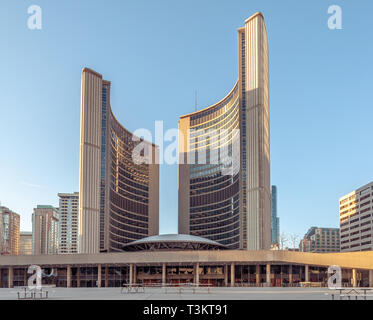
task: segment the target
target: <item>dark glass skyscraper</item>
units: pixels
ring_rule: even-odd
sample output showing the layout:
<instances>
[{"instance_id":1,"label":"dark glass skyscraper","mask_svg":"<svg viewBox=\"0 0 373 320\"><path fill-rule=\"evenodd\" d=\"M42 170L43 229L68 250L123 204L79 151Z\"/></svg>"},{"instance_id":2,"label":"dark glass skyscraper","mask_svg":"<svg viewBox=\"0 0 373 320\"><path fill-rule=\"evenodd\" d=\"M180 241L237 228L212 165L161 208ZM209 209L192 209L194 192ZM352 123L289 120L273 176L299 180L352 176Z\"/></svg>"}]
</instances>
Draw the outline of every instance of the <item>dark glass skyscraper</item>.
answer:
<instances>
[{"instance_id":1,"label":"dark glass skyscraper","mask_svg":"<svg viewBox=\"0 0 373 320\"><path fill-rule=\"evenodd\" d=\"M271 188L271 240L272 244L279 244L279 238L280 234L279 225L279 218L277 215L277 187L273 185Z\"/></svg>"}]
</instances>

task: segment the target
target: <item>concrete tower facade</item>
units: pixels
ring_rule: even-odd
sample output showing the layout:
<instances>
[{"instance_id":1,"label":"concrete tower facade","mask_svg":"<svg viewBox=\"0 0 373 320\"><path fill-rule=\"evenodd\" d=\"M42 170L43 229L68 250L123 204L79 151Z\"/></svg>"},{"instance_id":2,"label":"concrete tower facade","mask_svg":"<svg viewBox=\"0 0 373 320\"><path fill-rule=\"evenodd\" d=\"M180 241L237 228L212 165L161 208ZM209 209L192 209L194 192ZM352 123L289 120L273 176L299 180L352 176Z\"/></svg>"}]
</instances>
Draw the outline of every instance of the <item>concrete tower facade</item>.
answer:
<instances>
[{"instance_id":1,"label":"concrete tower facade","mask_svg":"<svg viewBox=\"0 0 373 320\"><path fill-rule=\"evenodd\" d=\"M117 121L112 112L110 104L110 82L102 79L102 75L85 67L82 72L81 95L81 124L79 202L79 253L90 253L122 251L122 246L129 242L149 236L158 234L159 214L159 154L158 147L152 143L141 140L126 129ZM135 163L133 159L133 151L140 142L144 143L153 160L149 163Z\"/></svg>"},{"instance_id":2,"label":"concrete tower facade","mask_svg":"<svg viewBox=\"0 0 373 320\"><path fill-rule=\"evenodd\" d=\"M233 249L243 249L252 250L269 249L271 244L271 200L270 177L270 139L269 116L269 76L268 43L264 18L261 13L257 13L245 21L245 26L238 29L239 54L238 61L238 80L229 94L219 102L202 110L179 117L179 157L180 161L179 170L179 232L201 236L221 243ZM194 154L205 152L202 163L199 156ZM230 165L232 169L228 175L226 170Z\"/></svg>"}]
</instances>

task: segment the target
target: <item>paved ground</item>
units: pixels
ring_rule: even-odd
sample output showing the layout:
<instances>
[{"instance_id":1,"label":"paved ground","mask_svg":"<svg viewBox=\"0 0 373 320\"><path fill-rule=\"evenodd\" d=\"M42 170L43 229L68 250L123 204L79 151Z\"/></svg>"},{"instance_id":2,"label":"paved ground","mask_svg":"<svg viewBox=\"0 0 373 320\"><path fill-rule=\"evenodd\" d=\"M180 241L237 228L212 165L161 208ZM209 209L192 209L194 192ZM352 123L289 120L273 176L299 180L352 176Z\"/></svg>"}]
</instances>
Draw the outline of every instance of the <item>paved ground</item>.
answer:
<instances>
[{"instance_id":1,"label":"paved ground","mask_svg":"<svg viewBox=\"0 0 373 320\"><path fill-rule=\"evenodd\" d=\"M99 299L120 300L231 300L260 300L264 299L275 300L331 300L331 296L325 293L331 293L331 290L324 288L248 288L240 287L232 288L216 287L211 289L209 294L205 288L200 288L194 293L190 290L180 293L177 288L168 288L166 293L164 288L146 288L145 293L121 293L121 288L49 288L49 299L76 300L95 300ZM17 299L17 288L11 289L0 289L0 300L10 300ZM372 295L366 299L373 300Z\"/></svg>"}]
</instances>

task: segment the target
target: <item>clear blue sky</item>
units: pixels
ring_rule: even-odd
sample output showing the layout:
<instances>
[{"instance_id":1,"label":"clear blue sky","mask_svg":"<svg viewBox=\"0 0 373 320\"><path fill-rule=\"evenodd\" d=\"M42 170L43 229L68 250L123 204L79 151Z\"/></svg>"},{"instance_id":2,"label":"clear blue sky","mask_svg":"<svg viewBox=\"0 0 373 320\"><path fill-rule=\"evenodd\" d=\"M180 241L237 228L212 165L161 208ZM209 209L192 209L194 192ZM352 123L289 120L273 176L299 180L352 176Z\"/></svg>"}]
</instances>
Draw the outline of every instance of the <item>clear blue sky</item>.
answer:
<instances>
[{"instance_id":1,"label":"clear blue sky","mask_svg":"<svg viewBox=\"0 0 373 320\"><path fill-rule=\"evenodd\" d=\"M312 1L242 0L167 1L19 0L3 0L0 12L0 33L3 45L0 51L0 200L2 204L21 214L21 230L31 230L31 212L37 204L58 205L57 192L72 192L78 190L80 104L80 85L81 69L86 66L94 69L112 82L111 106L119 121L131 131L141 127L153 129L155 120L164 120L166 129L177 127L178 116L194 111L194 92L198 89L198 106L205 107L221 99L233 86L237 78L237 28L243 26L244 20L257 11L263 12L267 25L270 55L271 181L278 186L278 209L282 231L303 235L310 226L338 226L338 198L356 188L373 180L373 137L372 60L373 2L329 0ZM160 233L177 232L177 167L163 165L161 169L160 192ZM27 25L27 7L32 4L40 5L43 11L42 30L28 30ZM341 5L343 12L343 30L328 30L328 7L333 4Z\"/></svg>"}]
</instances>

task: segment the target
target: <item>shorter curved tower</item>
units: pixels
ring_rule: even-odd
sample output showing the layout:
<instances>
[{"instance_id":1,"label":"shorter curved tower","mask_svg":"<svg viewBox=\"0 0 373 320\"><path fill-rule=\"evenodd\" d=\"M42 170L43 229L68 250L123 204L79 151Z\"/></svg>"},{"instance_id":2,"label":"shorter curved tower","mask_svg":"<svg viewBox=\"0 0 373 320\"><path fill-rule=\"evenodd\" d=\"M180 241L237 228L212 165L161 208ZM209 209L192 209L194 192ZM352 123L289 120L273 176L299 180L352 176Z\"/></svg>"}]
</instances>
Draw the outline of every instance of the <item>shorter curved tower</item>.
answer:
<instances>
[{"instance_id":1,"label":"shorter curved tower","mask_svg":"<svg viewBox=\"0 0 373 320\"><path fill-rule=\"evenodd\" d=\"M80 157L79 202L79 253L92 253L122 251L123 246L128 243L145 237L158 234L159 226L159 156L158 147L152 143L141 140L126 129L118 122L112 112L110 104L110 82L102 79L102 75L85 67L82 72L81 105L81 134ZM152 160L148 163L134 163L133 154L135 148L141 141L150 152Z\"/></svg>"}]
</instances>

